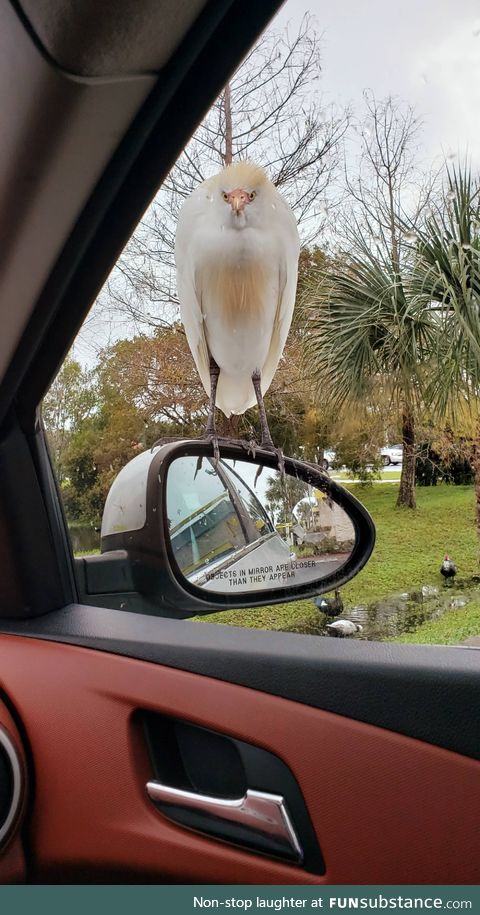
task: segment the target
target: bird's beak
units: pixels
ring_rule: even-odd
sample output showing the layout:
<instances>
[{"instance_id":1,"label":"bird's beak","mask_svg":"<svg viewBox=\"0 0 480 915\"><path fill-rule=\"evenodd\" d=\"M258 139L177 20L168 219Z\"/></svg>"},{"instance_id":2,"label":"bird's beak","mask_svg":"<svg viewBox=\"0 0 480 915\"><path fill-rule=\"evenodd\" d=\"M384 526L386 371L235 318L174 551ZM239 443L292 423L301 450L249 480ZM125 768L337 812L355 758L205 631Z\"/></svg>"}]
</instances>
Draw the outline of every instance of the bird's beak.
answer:
<instances>
[{"instance_id":1,"label":"bird's beak","mask_svg":"<svg viewBox=\"0 0 480 915\"><path fill-rule=\"evenodd\" d=\"M228 194L228 201L230 204L233 212L237 214L243 211L244 207L248 200L248 196L243 190L239 189L235 189Z\"/></svg>"}]
</instances>

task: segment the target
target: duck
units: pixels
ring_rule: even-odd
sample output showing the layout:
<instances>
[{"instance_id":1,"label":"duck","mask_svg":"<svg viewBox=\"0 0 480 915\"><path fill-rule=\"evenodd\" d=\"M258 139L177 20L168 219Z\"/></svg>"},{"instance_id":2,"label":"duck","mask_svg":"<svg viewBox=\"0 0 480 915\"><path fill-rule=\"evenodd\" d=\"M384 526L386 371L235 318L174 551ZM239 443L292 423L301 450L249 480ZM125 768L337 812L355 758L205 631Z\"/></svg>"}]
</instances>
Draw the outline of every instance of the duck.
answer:
<instances>
[{"instance_id":1,"label":"duck","mask_svg":"<svg viewBox=\"0 0 480 915\"><path fill-rule=\"evenodd\" d=\"M455 563L450 559L448 554L446 553L440 569L442 576L447 579L452 578L456 575L457 569Z\"/></svg>"},{"instance_id":2,"label":"duck","mask_svg":"<svg viewBox=\"0 0 480 915\"><path fill-rule=\"evenodd\" d=\"M344 611L344 607L340 592L337 588L333 598L328 598L321 595L316 596L313 600L315 606L327 616L335 616L342 613Z\"/></svg>"},{"instance_id":3,"label":"duck","mask_svg":"<svg viewBox=\"0 0 480 915\"><path fill-rule=\"evenodd\" d=\"M345 620L341 619L327 625L328 634L335 637L346 637L351 636L363 630L362 626L349 620Z\"/></svg>"}]
</instances>

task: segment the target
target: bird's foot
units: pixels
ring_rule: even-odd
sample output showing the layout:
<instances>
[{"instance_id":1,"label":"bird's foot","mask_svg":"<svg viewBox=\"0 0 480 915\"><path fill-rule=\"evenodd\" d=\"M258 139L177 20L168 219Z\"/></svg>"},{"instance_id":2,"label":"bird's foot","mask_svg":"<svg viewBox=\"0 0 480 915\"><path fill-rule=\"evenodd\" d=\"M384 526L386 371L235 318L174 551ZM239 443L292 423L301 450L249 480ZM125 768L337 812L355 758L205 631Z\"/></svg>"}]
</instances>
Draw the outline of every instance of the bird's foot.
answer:
<instances>
[{"instance_id":1,"label":"bird's foot","mask_svg":"<svg viewBox=\"0 0 480 915\"><path fill-rule=\"evenodd\" d=\"M203 435L198 437L198 440L203 441L211 441L216 440L219 446L225 447L232 446L239 446L243 448L246 453L255 455L255 451L259 446L254 440L238 439L226 436L220 436L215 433L213 434L206 432Z\"/></svg>"},{"instance_id":2,"label":"bird's foot","mask_svg":"<svg viewBox=\"0 0 480 915\"><path fill-rule=\"evenodd\" d=\"M199 440L209 442L212 444L213 449L213 453L215 465L217 468L220 458L220 453L219 438L215 430L211 430L207 427L205 433L199 437Z\"/></svg>"},{"instance_id":3,"label":"bird's foot","mask_svg":"<svg viewBox=\"0 0 480 915\"><path fill-rule=\"evenodd\" d=\"M259 444L253 436L250 440L239 440L234 443L237 444L241 444L247 451L248 455L252 457L255 460L257 454L257 450L260 449L274 453L277 456L279 472L283 478L285 475L284 457L282 449L276 447L270 437L267 438L263 437ZM255 479L255 483L263 468L260 466Z\"/></svg>"},{"instance_id":4,"label":"bird's foot","mask_svg":"<svg viewBox=\"0 0 480 915\"><path fill-rule=\"evenodd\" d=\"M259 447L266 451L270 451L276 455L278 464L278 469L282 478L286 477L285 476L285 465L283 452L281 448L277 448L273 443L271 439L267 440L262 440L262 441Z\"/></svg>"},{"instance_id":5,"label":"bird's foot","mask_svg":"<svg viewBox=\"0 0 480 915\"><path fill-rule=\"evenodd\" d=\"M259 444L253 437L250 439L235 439L227 437L218 436L215 430L208 426L202 435L195 437L196 440L211 443L213 447L213 454L216 466L220 459L220 450L221 446L241 446L249 456L255 460L257 454L257 450L261 449L273 453L277 456L279 471L284 478L285 474L284 457L282 449L276 447L271 439L263 439ZM169 436L160 438L152 445L151 450L158 446L178 441L183 441L185 436L180 435L178 436ZM260 475L262 469L260 465L257 477Z\"/></svg>"}]
</instances>

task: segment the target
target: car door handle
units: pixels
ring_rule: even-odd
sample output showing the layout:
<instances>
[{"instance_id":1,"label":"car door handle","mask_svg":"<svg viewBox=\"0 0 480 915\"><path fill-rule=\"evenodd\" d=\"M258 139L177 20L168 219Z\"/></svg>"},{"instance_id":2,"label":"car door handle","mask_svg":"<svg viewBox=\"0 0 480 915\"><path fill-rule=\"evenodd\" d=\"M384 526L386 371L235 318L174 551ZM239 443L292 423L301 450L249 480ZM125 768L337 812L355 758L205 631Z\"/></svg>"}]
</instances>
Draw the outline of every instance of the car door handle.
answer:
<instances>
[{"instance_id":1,"label":"car door handle","mask_svg":"<svg viewBox=\"0 0 480 915\"><path fill-rule=\"evenodd\" d=\"M149 780L146 786L147 794L165 815L197 830L266 853L286 858L300 864L303 859L303 852L283 797L279 795L248 789L243 797L232 799L220 798L171 787L155 780Z\"/></svg>"}]
</instances>

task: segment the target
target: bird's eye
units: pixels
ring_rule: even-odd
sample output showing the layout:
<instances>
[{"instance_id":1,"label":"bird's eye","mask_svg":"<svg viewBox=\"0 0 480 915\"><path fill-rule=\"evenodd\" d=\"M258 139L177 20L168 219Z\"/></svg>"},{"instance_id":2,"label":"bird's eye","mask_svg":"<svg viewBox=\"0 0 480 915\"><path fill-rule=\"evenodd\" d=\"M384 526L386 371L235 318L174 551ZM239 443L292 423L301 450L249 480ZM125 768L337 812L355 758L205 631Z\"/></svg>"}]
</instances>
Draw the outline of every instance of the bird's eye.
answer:
<instances>
[{"instance_id":1,"label":"bird's eye","mask_svg":"<svg viewBox=\"0 0 480 915\"><path fill-rule=\"evenodd\" d=\"M228 194L225 192L223 192L223 197L224 201L228 202Z\"/></svg>"},{"instance_id":2,"label":"bird's eye","mask_svg":"<svg viewBox=\"0 0 480 915\"><path fill-rule=\"evenodd\" d=\"M255 199L256 195L256 191L253 191L249 193L249 200L251 201Z\"/></svg>"}]
</instances>

